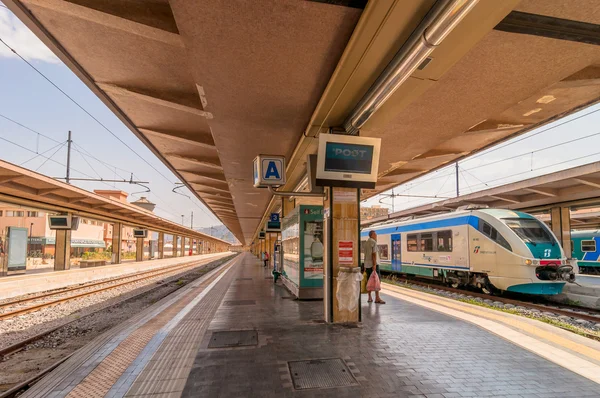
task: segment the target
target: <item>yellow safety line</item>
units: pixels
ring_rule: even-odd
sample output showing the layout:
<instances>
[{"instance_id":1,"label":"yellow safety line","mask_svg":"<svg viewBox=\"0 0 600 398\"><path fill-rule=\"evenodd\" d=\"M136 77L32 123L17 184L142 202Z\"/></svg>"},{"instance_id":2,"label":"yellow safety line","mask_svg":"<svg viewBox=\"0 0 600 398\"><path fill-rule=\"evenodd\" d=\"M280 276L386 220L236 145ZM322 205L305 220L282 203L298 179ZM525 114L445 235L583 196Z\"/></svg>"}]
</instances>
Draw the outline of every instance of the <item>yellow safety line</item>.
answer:
<instances>
[{"instance_id":1,"label":"yellow safety line","mask_svg":"<svg viewBox=\"0 0 600 398\"><path fill-rule=\"evenodd\" d=\"M578 343L522 321L509 317L488 312L494 310L483 311L476 306L468 303L458 302L452 300L434 296L430 294L412 291L409 289L391 285L386 283L384 289L386 289L418 299L430 302L454 309L459 311L482 317L505 324L552 342L590 358L600 361L600 351L594 349L588 346Z\"/></svg>"}]
</instances>

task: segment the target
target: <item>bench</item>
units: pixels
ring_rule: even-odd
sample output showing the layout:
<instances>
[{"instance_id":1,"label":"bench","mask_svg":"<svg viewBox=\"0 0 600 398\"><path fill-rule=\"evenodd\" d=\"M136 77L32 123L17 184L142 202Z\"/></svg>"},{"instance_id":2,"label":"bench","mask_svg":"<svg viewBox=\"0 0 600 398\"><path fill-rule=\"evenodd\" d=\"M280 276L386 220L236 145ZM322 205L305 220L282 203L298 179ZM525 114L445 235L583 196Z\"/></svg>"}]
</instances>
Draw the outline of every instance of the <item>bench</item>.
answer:
<instances>
[{"instance_id":1,"label":"bench","mask_svg":"<svg viewBox=\"0 0 600 398\"><path fill-rule=\"evenodd\" d=\"M80 268L87 268L91 267L102 266L106 265L106 260L80 260Z\"/></svg>"}]
</instances>

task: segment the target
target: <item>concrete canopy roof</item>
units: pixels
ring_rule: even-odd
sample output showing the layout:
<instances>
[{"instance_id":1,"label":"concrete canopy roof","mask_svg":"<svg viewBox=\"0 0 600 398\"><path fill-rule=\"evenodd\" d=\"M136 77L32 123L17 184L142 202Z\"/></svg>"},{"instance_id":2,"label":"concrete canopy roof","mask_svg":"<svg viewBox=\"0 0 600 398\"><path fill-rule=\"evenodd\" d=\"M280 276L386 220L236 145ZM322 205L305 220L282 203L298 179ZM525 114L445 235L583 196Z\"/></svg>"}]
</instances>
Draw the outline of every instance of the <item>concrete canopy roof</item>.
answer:
<instances>
[{"instance_id":1,"label":"concrete canopy roof","mask_svg":"<svg viewBox=\"0 0 600 398\"><path fill-rule=\"evenodd\" d=\"M251 160L259 153L285 155L288 159L288 189L296 188L304 176L306 155L316 152L317 135L341 124L434 4L434 0L370 1L364 10L350 6L361 1L289 0L220 1L152 0L141 2L130 0L5 0L6 5L40 37L223 222L243 244L251 241L276 203L267 191L252 189ZM598 27L600 12L596 0L480 0L467 16L432 54L429 65L413 73L361 130L361 135L383 138L378 188L362 193L365 198L419 176L462 157L597 101L600 96L600 48L586 35Z\"/></svg>"},{"instance_id":2,"label":"concrete canopy roof","mask_svg":"<svg viewBox=\"0 0 600 398\"><path fill-rule=\"evenodd\" d=\"M531 212L539 212L546 211L555 206L559 205L577 208L596 206L600 206L600 161L589 164L489 189L458 197L392 213L385 217L376 218L363 222L362 226L413 216L422 216L453 211L462 206L474 205L487 206L491 208L501 208Z\"/></svg>"},{"instance_id":3,"label":"concrete canopy roof","mask_svg":"<svg viewBox=\"0 0 600 398\"><path fill-rule=\"evenodd\" d=\"M136 227L146 228L153 231L193 238L230 246L229 242L207 235L162 218L135 205L108 198L73 186L0 160L0 201L7 203L60 213L66 212L108 222L119 222Z\"/></svg>"}]
</instances>

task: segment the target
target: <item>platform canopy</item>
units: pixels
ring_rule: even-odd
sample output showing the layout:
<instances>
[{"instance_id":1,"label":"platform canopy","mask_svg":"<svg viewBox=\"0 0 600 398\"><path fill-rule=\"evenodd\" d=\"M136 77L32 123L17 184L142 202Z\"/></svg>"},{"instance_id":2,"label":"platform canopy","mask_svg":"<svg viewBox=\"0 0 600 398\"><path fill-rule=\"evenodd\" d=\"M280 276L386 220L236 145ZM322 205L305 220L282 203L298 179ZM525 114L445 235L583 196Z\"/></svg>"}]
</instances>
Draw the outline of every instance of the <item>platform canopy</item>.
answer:
<instances>
[{"instance_id":1,"label":"platform canopy","mask_svg":"<svg viewBox=\"0 0 600 398\"><path fill-rule=\"evenodd\" d=\"M0 160L0 202L3 203L54 212L58 214L69 213L107 222L120 222L134 227L143 228L158 232L186 237L228 246L230 243L162 218L149 211L138 206L99 195L12 164ZM79 247L75 243L72 247Z\"/></svg>"},{"instance_id":2,"label":"platform canopy","mask_svg":"<svg viewBox=\"0 0 600 398\"><path fill-rule=\"evenodd\" d=\"M473 4L463 19L360 129L360 135L383 138L377 189L362 193L365 198L410 180L467 155L596 102L600 96L600 47L597 33L600 16L597 0L453 0L398 0L374 1L348 0L152 0L142 1L124 0L4 0L5 4L40 37L179 178L189 187L244 244L253 239L275 204L269 191L252 188L251 160L258 154L286 155L288 162L288 183L285 189L297 189L304 179L306 155L316 152L316 137L331 127L341 127L396 54L406 49L408 39L440 4Z\"/></svg>"},{"instance_id":3,"label":"platform canopy","mask_svg":"<svg viewBox=\"0 0 600 398\"><path fill-rule=\"evenodd\" d=\"M559 206L568 207L573 210L582 209L572 214L572 227L576 228L598 222L600 203L600 161L586 165L572 168L500 186L461 196L392 213L385 216L366 220L362 223L362 227L393 220L399 220L411 217L418 217L455 211L460 208L475 208L479 207L502 208L524 211L534 213L547 213L551 208ZM545 217L543 221L549 221L549 217Z\"/></svg>"}]
</instances>

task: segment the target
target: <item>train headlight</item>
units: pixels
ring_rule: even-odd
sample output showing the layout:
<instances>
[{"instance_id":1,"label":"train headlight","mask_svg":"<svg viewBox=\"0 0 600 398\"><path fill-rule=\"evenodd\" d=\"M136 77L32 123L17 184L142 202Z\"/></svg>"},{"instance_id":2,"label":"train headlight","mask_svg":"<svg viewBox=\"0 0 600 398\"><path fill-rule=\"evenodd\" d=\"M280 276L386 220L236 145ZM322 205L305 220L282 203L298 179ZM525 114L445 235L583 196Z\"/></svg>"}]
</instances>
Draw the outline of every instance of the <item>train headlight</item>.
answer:
<instances>
[{"instance_id":1,"label":"train headlight","mask_svg":"<svg viewBox=\"0 0 600 398\"><path fill-rule=\"evenodd\" d=\"M525 261L525 265L532 265L533 261L529 259L526 259Z\"/></svg>"}]
</instances>

